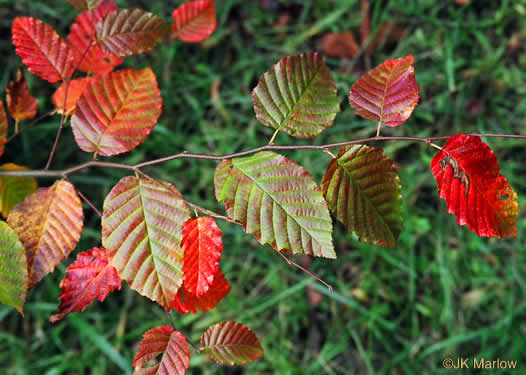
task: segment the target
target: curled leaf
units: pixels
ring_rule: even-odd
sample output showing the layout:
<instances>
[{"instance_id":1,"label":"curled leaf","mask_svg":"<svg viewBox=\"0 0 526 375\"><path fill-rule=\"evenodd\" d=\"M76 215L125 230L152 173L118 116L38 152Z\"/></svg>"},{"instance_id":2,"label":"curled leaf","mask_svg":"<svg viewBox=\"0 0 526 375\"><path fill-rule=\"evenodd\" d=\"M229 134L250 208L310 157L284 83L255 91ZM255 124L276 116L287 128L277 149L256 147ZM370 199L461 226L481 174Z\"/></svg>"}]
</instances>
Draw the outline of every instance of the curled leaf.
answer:
<instances>
[{"instance_id":1,"label":"curled leaf","mask_svg":"<svg viewBox=\"0 0 526 375\"><path fill-rule=\"evenodd\" d=\"M278 251L284 250L329 258L336 258L332 242L332 223L326 201L312 177L305 169L286 157L272 152L260 152L251 156L222 161L217 167L214 180L217 201L223 201L229 217L240 222L247 233L254 234L261 244L268 243Z\"/></svg>"},{"instance_id":2,"label":"curled leaf","mask_svg":"<svg viewBox=\"0 0 526 375\"><path fill-rule=\"evenodd\" d=\"M17 71L17 80L9 83L6 87L6 98L8 111L12 118L17 121L21 121L34 118L36 116L37 110L38 100L32 96L28 89L22 68Z\"/></svg>"},{"instance_id":3,"label":"curled leaf","mask_svg":"<svg viewBox=\"0 0 526 375\"><path fill-rule=\"evenodd\" d=\"M110 263L109 255L107 250L102 248L95 248L78 254L76 261L67 268L65 279L60 283L61 292L59 297L61 301L58 314L51 316L49 320L53 323L64 318L68 314L78 311L84 311L87 305L91 304L96 299L102 302L107 296L111 292L116 289L120 290L122 281L116 270Z\"/></svg>"},{"instance_id":4,"label":"curled leaf","mask_svg":"<svg viewBox=\"0 0 526 375\"><path fill-rule=\"evenodd\" d=\"M253 103L256 116L262 124L287 133L298 138L312 138L333 125L334 119L340 109L336 86L330 73L321 55L315 52L311 52L285 58L275 65L261 77L259 82L252 92Z\"/></svg>"},{"instance_id":5,"label":"curled leaf","mask_svg":"<svg viewBox=\"0 0 526 375\"><path fill-rule=\"evenodd\" d=\"M242 324L230 320L210 326L201 337L201 349L212 359L218 363L231 366L238 365L245 365L256 360L265 353L257 337L249 328Z\"/></svg>"},{"instance_id":6,"label":"curled leaf","mask_svg":"<svg viewBox=\"0 0 526 375\"><path fill-rule=\"evenodd\" d=\"M156 124L161 112L162 100L155 75L149 67L143 70L136 70L128 69L95 77L90 80L77 102L75 113L71 120L72 128L76 141L80 148L87 152L95 152L104 156L110 156L130 151L145 140Z\"/></svg>"},{"instance_id":7,"label":"curled leaf","mask_svg":"<svg viewBox=\"0 0 526 375\"><path fill-rule=\"evenodd\" d=\"M184 42L198 43L208 38L216 29L216 25L215 2L206 0L199 0L186 2L179 6L172 14L173 19L174 21L172 25L172 35Z\"/></svg>"},{"instance_id":8,"label":"curled leaf","mask_svg":"<svg viewBox=\"0 0 526 375\"><path fill-rule=\"evenodd\" d=\"M171 26L158 16L140 9L121 9L107 15L102 21L97 24L96 31L97 44L103 51L116 56L128 56L145 52L150 50L168 35Z\"/></svg>"},{"instance_id":9,"label":"curled leaf","mask_svg":"<svg viewBox=\"0 0 526 375\"><path fill-rule=\"evenodd\" d=\"M479 236L504 238L503 237L516 237L516 224L518 213L517 195L500 171L496 156L491 149L476 136L457 134L449 139L443 149L436 154L431 163L431 168L438 185L439 197L447 201L447 209L449 213L456 214L458 225L466 225Z\"/></svg>"},{"instance_id":10,"label":"curled leaf","mask_svg":"<svg viewBox=\"0 0 526 375\"><path fill-rule=\"evenodd\" d=\"M184 375L189 366L190 354L190 348L183 334L166 326L162 326L151 329L146 332L140 345L140 349L134 358L133 365L135 368L134 375ZM161 356L160 361L149 367L143 367L158 356Z\"/></svg>"},{"instance_id":11,"label":"curled leaf","mask_svg":"<svg viewBox=\"0 0 526 375\"><path fill-rule=\"evenodd\" d=\"M16 53L22 58L22 62L28 67L29 72L33 73L51 83L57 82L71 77L74 71L74 67L76 59L68 44L55 32L52 27L42 22L41 20L29 17L21 17L14 20L12 27L12 39L16 49Z\"/></svg>"},{"instance_id":12,"label":"curled leaf","mask_svg":"<svg viewBox=\"0 0 526 375\"><path fill-rule=\"evenodd\" d=\"M397 126L405 122L410 116L419 99L419 88L414 77L414 57L410 55L404 58L388 60L381 64L364 75L351 87L349 101L352 108L356 109L357 114L367 119L374 120L392 127Z\"/></svg>"},{"instance_id":13,"label":"curled leaf","mask_svg":"<svg viewBox=\"0 0 526 375\"><path fill-rule=\"evenodd\" d=\"M385 156L382 150L362 145L343 146L337 157L329 163L322 182L322 190L330 209L345 226L349 233L355 232L360 240L388 247L395 247L397 238L402 228L402 201L400 180L398 176L398 168L392 160Z\"/></svg>"},{"instance_id":14,"label":"curled leaf","mask_svg":"<svg viewBox=\"0 0 526 375\"><path fill-rule=\"evenodd\" d=\"M27 260L24 247L19 240L17 234L6 223L0 220L0 303L6 304L15 307L22 315L28 288L28 271Z\"/></svg>"},{"instance_id":15,"label":"curled leaf","mask_svg":"<svg viewBox=\"0 0 526 375\"><path fill-rule=\"evenodd\" d=\"M30 288L36 284L59 264L77 246L83 227L83 216L82 205L74 187L69 181L59 180L49 188L42 188L32 194L27 196L23 202L15 206L10 212L7 219L8 225L12 227L25 247L27 256L30 282Z\"/></svg>"},{"instance_id":16,"label":"curled leaf","mask_svg":"<svg viewBox=\"0 0 526 375\"><path fill-rule=\"evenodd\" d=\"M12 208L17 204L23 202L26 197L27 196L33 193L37 190L37 182L35 178L31 177L3 176L0 176L0 211L3 216L7 217ZM0 170L10 171L21 170L28 170L28 168L11 163L8 163L0 166Z\"/></svg>"}]
</instances>

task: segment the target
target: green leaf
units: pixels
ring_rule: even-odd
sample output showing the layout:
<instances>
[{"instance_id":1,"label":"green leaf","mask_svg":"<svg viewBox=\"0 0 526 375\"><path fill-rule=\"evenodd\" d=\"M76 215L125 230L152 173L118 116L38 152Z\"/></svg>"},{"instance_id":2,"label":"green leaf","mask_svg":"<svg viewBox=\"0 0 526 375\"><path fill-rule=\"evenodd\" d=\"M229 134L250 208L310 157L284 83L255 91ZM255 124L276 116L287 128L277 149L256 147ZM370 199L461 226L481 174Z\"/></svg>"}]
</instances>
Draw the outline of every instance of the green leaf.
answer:
<instances>
[{"instance_id":1,"label":"green leaf","mask_svg":"<svg viewBox=\"0 0 526 375\"><path fill-rule=\"evenodd\" d=\"M35 178L31 177L0 176L0 211L3 216L7 217L11 209L17 204L23 202L26 196L33 193L37 190L37 182ZM0 170L10 171L19 170L28 170L28 168L11 163L8 163L0 166Z\"/></svg>"},{"instance_id":2,"label":"green leaf","mask_svg":"<svg viewBox=\"0 0 526 375\"><path fill-rule=\"evenodd\" d=\"M183 253L180 247L183 224L191 217L191 213L177 189L168 183L155 182L148 179L129 176L123 178L111 191L104 201L102 223L102 242L104 247L109 250L113 265L118 271L121 277L129 282L131 288L169 309L183 281L182 268Z\"/></svg>"},{"instance_id":3,"label":"green leaf","mask_svg":"<svg viewBox=\"0 0 526 375\"><path fill-rule=\"evenodd\" d=\"M312 138L333 125L334 119L340 108L336 87L332 77L325 64L321 55L315 52L311 52L293 56L288 56L275 65L263 75L252 93L254 108L257 118L262 124L287 133L298 138Z\"/></svg>"},{"instance_id":4,"label":"green leaf","mask_svg":"<svg viewBox=\"0 0 526 375\"><path fill-rule=\"evenodd\" d=\"M327 205L319 188L311 176L305 169L286 157L272 152L261 152L251 156L222 161L216 169L215 178L215 192L217 200L224 203L229 217L242 223L244 230L254 235L262 245L268 243L277 250L289 250L295 253L302 253L329 258L336 258L332 242L332 223Z\"/></svg>"},{"instance_id":5,"label":"green leaf","mask_svg":"<svg viewBox=\"0 0 526 375\"><path fill-rule=\"evenodd\" d=\"M392 160L385 156L382 150L362 145L343 146L338 156L329 163L322 182L322 190L331 210L339 221L343 223L349 233L354 232L360 240L387 247L395 247L397 238L402 229L402 201L400 180L397 173L399 169Z\"/></svg>"},{"instance_id":6,"label":"green leaf","mask_svg":"<svg viewBox=\"0 0 526 375\"><path fill-rule=\"evenodd\" d=\"M23 307L27 293L29 280L27 260L24 247L18 238L14 230L10 228L6 222L0 221L0 302L14 307L23 315Z\"/></svg>"}]
</instances>

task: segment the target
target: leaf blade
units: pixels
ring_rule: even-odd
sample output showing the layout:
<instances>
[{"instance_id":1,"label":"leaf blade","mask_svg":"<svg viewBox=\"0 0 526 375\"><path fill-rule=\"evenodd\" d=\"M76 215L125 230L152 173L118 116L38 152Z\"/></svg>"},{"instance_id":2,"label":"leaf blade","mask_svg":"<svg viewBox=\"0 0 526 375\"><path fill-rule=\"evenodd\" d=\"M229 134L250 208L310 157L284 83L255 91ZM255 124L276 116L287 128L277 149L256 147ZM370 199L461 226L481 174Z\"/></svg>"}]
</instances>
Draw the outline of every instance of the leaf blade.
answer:
<instances>
[{"instance_id":1,"label":"leaf blade","mask_svg":"<svg viewBox=\"0 0 526 375\"><path fill-rule=\"evenodd\" d=\"M85 77L69 81L69 86L67 92L67 96L64 110L64 98L66 94L66 82L60 85L57 89L52 96L52 101L56 109L58 114L64 114L68 116L74 113L77 103L80 97L89 83L93 77Z\"/></svg>"},{"instance_id":2,"label":"leaf blade","mask_svg":"<svg viewBox=\"0 0 526 375\"><path fill-rule=\"evenodd\" d=\"M7 217L12 208L17 204L23 202L26 197L27 196L33 193L37 190L37 182L35 178L31 177L3 176L0 176L0 211L4 217ZM0 166L0 170L28 170L28 168L11 163L8 163Z\"/></svg>"},{"instance_id":3,"label":"leaf blade","mask_svg":"<svg viewBox=\"0 0 526 375\"><path fill-rule=\"evenodd\" d=\"M101 3L101 0L69 0L72 6L81 11L86 11L94 9Z\"/></svg>"},{"instance_id":4,"label":"leaf blade","mask_svg":"<svg viewBox=\"0 0 526 375\"><path fill-rule=\"evenodd\" d=\"M9 83L6 87L6 99L8 111L12 118L19 122L25 120L35 118L37 111L38 99L34 98L29 91L22 69L20 68L17 72L17 77L16 81L9 82Z\"/></svg>"},{"instance_id":5,"label":"leaf blade","mask_svg":"<svg viewBox=\"0 0 526 375\"><path fill-rule=\"evenodd\" d=\"M355 232L361 241L365 241L387 247L395 247L397 238L402 229L402 201L400 180L397 173L398 168L393 161L383 154L382 150L362 145L343 146L337 157L329 163L322 182L322 190L331 210L340 222L344 224L349 233Z\"/></svg>"},{"instance_id":6,"label":"leaf blade","mask_svg":"<svg viewBox=\"0 0 526 375\"><path fill-rule=\"evenodd\" d=\"M182 3L178 8L173 11L172 16L174 21L172 25L172 35L184 42L194 43L198 43L208 38L216 29L217 24L215 10L215 2L206 0L199 0Z\"/></svg>"},{"instance_id":7,"label":"leaf blade","mask_svg":"<svg viewBox=\"0 0 526 375\"><path fill-rule=\"evenodd\" d=\"M262 76L258 84L252 92L253 104L256 116L262 124L287 133L298 138L312 138L333 125L334 119L340 108L336 87L333 79L325 64L321 55L315 52L311 52L293 56L289 56L280 61Z\"/></svg>"}]
</instances>

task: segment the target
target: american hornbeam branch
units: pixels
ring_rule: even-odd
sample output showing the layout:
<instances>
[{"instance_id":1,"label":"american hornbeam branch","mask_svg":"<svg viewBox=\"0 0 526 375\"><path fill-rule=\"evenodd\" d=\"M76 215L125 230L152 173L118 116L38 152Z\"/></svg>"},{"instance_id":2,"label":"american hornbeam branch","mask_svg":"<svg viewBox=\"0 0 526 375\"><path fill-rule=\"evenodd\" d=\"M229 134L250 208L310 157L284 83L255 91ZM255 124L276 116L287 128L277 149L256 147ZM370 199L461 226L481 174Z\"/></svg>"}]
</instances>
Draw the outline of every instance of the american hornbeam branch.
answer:
<instances>
[{"instance_id":1,"label":"american hornbeam branch","mask_svg":"<svg viewBox=\"0 0 526 375\"><path fill-rule=\"evenodd\" d=\"M236 153L221 155L196 154L185 151L165 157L135 164L129 164L101 161L97 160L86 162L70 168L62 170L28 170L12 171L0 170L0 176L35 177L66 177L81 170L93 167L100 167L122 169L133 171L137 171L143 168L167 162L172 160L185 158L190 159L217 160L216 161L251 155L261 151L272 150L318 150L326 152L328 149L355 144L383 141L406 141L423 142L433 147L432 141L446 140L453 136L426 137L428 138L398 136L379 136L322 145L289 145L283 146L271 144ZM526 139L526 135L514 134L498 134L472 133L468 135L483 137Z\"/></svg>"}]
</instances>

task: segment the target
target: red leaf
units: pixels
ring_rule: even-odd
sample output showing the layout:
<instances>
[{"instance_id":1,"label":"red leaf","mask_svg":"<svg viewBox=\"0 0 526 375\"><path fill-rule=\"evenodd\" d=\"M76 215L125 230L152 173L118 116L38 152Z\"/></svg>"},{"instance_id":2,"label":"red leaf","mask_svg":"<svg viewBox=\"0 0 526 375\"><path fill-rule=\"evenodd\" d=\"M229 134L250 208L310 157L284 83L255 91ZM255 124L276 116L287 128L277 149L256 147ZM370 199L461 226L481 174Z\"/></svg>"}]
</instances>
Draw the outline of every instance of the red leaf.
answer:
<instances>
[{"instance_id":1,"label":"red leaf","mask_svg":"<svg viewBox=\"0 0 526 375\"><path fill-rule=\"evenodd\" d=\"M87 305L91 304L96 298L102 302L107 296L111 292L116 289L120 290L122 281L116 270L110 263L109 255L107 250L102 248L94 248L90 250L79 254L76 261L68 267L65 279L61 282L60 286L62 290L60 296L61 304L59 308L60 313L49 317L52 323L62 319L69 314L80 310L84 311Z\"/></svg>"},{"instance_id":2,"label":"red leaf","mask_svg":"<svg viewBox=\"0 0 526 375\"><path fill-rule=\"evenodd\" d=\"M67 92L66 108L65 113L67 115L71 115L74 111L76 107L77 102L86 87L92 78L93 77L86 77L73 80L69 81L69 86ZM56 90L52 97L53 103L57 110L57 113L61 114L64 113L64 100L66 85L66 81Z\"/></svg>"},{"instance_id":3,"label":"red leaf","mask_svg":"<svg viewBox=\"0 0 526 375\"><path fill-rule=\"evenodd\" d=\"M171 307L183 314L190 313L196 313L198 309L203 312L209 311L218 305L220 301L226 297L230 293L231 288L222 271L218 269L213 281L208 290L204 295L197 297L184 288L184 285L177 294L176 298L172 302ZM184 297L184 303L182 300Z\"/></svg>"},{"instance_id":4,"label":"red leaf","mask_svg":"<svg viewBox=\"0 0 526 375\"><path fill-rule=\"evenodd\" d=\"M446 199L448 212L457 215L457 224L462 225L468 224L469 228L480 236L491 237L515 237L518 211L517 195L500 171L496 156L491 149L476 136L457 134L449 139L445 146L433 159L431 163L431 168L438 185L440 198Z\"/></svg>"},{"instance_id":5,"label":"red leaf","mask_svg":"<svg viewBox=\"0 0 526 375\"><path fill-rule=\"evenodd\" d=\"M15 18L12 27L12 35L13 43L16 47L16 53L22 58L22 62L27 66L29 71L52 83L60 81L71 77L74 71L75 59L73 52L65 41L54 31L52 27L35 18L27 17Z\"/></svg>"},{"instance_id":6,"label":"red leaf","mask_svg":"<svg viewBox=\"0 0 526 375\"><path fill-rule=\"evenodd\" d=\"M27 85L22 69L17 70L17 80L9 83L6 88L6 97L8 112L16 121L21 121L34 118L36 116L37 110L38 100L33 97L29 91Z\"/></svg>"},{"instance_id":7,"label":"red leaf","mask_svg":"<svg viewBox=\"0 0 526 375\"><path fill-rule=\"evenodd\" d=\"M367 119L373 120L385 123L389 126L397 126L405 122L410 116L419 99L419 88L414 77L414 57L410 55L404 58L388 60L367 73L358 80L351 88L349 100L351 107L357 109L357 114Z\"/></svg>"},{"instance_id":8,"label":"red leaf","mask_svg":"<svg viewBox=\"0 0 526 375\"><path fill-rule=\"evenodd\" d=\"M104 0L94 11L87 11L82 13L77 16L75 22L71 27L67 40L76 56L79 61L91 42L95 41L95 31L97 23L107 15L117 10L114 0ZM123 62L122 58L103 52L98 45L91 45L91 46L79 65L79 70L96 74L103 74L111 71Z\"/></svg>"},{"instance_id":9,"label":"red leaf","mask_svg":"<svg viewBox=\"0 0 526 375\"><path fill-rule=\"evenodd\" d=\"M161 112L162 100L155 75L150 68L140 70L128 69L95 77L90 81L77 103L76 111L71 121L75 139L80 148L87 152L95 152L104 156L110 156L130 151L145 140L156 124Z\"/></svg>"},{"instance_id":10,"label":"red leaf","mask_svg":"<svg viewBox=\"0 0 526 375\"><path fill-rule=\"evenodd\" d=\"M172 32L174 36L185 42L200 42L206 39L215 31L217 22L216 20L215 7L215 1L199 0L184 3L175 10L172 14L174 21L172 25Z\"/></svg>"},{"instance_id":11,"label":"red leaf","mask_svg":"<svg viewBox=\"0 0 526 375\"><path fill-rule=\"evenodd\" d=\"M184 375L189 366L190 349L185 337L180 332L172 330L169 326L161 326L149 330L144 334L144 338L140 345L140 349L134 358L133 365L135 368L134 375ZM152 360L159 356L161 354L161 361L150 367L142 369L142 367Z\"/></svg>"},{"instance_id":12,"label":"red leaf","mask_svg":"<svg viewBox=\"0 0 526 375\"><path fill-rule=\"evenodd\" d=\"M183 227L181 248L184 250L183 267L184 280L183 284L186 289L197 297L206 293L213 281L218 269L218 263L223 250L222 237L222 233L212 217L199 217L197 218L188 220Z\"/></svg>"},{"instance_id":13,"label":"red leaf","mask_svg":"<svg viewBox=\"0 0 526 375\"><path fill-rule=\"evenodd\" d=\"M6 114L3 102L4 101L0 100L0 156L4 155L6 140L7 142L8 124L7 116Z\"/></svg>"}]
</instances>

